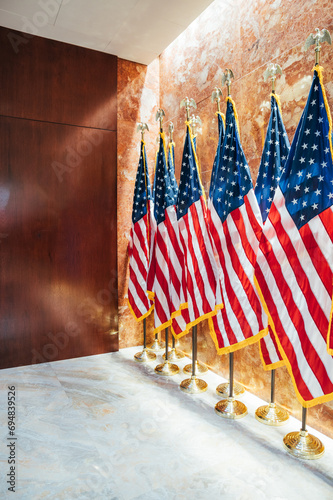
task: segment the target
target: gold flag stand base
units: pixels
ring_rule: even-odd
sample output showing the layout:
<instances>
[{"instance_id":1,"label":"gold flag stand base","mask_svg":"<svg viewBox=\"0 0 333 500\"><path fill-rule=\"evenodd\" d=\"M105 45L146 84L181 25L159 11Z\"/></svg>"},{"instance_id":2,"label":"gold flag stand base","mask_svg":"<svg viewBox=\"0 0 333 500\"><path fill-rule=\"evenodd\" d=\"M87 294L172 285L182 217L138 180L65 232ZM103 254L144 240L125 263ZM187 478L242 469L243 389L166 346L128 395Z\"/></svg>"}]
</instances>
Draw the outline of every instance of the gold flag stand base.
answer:
<instances>
[{"instance_id":1,"label":"gold flag stand base","mask_svg":"<svg viewBox=\"0 0 333 500\"><path fill-rule=\"evenodd\" d=\"M283 441L285 449L292 455L298 458L310 460L320 458L324 453L325 448L321 441L313 435L309 434L307 430L301 430L298 432L293 432L289 433L284 437Z\"/></svg>"},{"instance_id":2,"label":"gold flag stand base","mask_svg":"<svg viewBox=\"0 0 333 500\"><path fill-rule=\"evenodd\" d=\"M255 418L260 422L267 425L274 426L278 426L283 425L289 420L289 415L287 411L274 403L270 403L267 405L261 406L256 410L255 414Z\"/></svg>"},{"instance_id":3,"label":"gold flag stand base","mask_svg":"<svg viewBox=\"0 0 333 500\"><path fill-rule=\"evenodd\" d=\"M201 374L205 373L209 370L208 369L205 365L200 363L197 361L195 361L195 372ZM192 364L188 364L183 368L183 372L186 374L191 374L192 372Z\"/></svg>"},{"instance_id":4,"label":"gold flag stand base","mask_svg":"<svg viewBox=\"0 0 333 500\"><path fill-rule=\"evenodd\" d=\"M166 361L162 364L160 364L155 367L155 372L159 374L160 375L167 376L171 376L176 374L179 372L179 368L177 365L170 363L168 362L170 361Z\"/></svg>"},{"instance_id":5,"label":"gold flag stand base","mask_svg":"<svg viewBox=\"0 0 333 500\"><path fill-rule=\"evenodd\" d=\"M155 354L152 352L147 351L147 350L145 347L142 352L139 352L134 355L134 358L136 361L144 363L145 362L150 362L156 359L156 354Z\"/></svg>"},{"instance_id":6,"label":"gold flag stand base","mask_svg":"<svg viewBox=\"0 0 333 500\"><path fill-rule=\"evenodd\" d=\"M199 380L196 376L192 376L190 379L186 379L182 381L180 385L180 389L185 392L191 394L198 394L206 391L208 387L208 385L204 380L200 379Z\"/></svg>"},{"instance_id":7,"label":"gold flag stand base","mask_svg":"<svg viewBox=\"0 0 333 500\"><path fill-rule=\"evenodd\" d=\"M165 343L157 339L155 339L153 343L151 345L147 346L147 350L148 349L151 351L157 352L161 351L165 349Z\"/></svg>"},{"instance_id":8,"label":"gold flag stand base","mask_svg":"<svg viewBox=\"0 0 333 500\"><path fill-rule=\"evenodd\" d=\"M219 384L216 389L216 391L217 395L222 396L226 398L229 397L230 389L230 384L231 383L227 382L225 383ZM233 395L237 397L241 397L245 392L245 390L243 386L237 383L233 383Z\"/></svg>"},{"instance_id":9,"label":"gold flag stand base","mask_svg":"<svg viewBox=\"0 0 333 500\"><path fill-rule=\"evenodd\" d=\"M174 348L172 348L169 353L168 356L168 360L171 361L176 361L185 357L185 354L179 351L178 351ZM165 354L163 354L163 359L165 359Z\"/></svg>"},{"instance_id":10,"label":"gold flag stand base","mask_svg":"<svg viewBox=\"0 0 333 500\"><path fill-rule=\"evenodd\" d=\"M219 415L224 418L231 419L239 419L246 416L248 412L246 406L242 402L238 401L233 397L227 397L229 398L219 401L215 406L215 412Z\"/></svg>"}]
</instances>

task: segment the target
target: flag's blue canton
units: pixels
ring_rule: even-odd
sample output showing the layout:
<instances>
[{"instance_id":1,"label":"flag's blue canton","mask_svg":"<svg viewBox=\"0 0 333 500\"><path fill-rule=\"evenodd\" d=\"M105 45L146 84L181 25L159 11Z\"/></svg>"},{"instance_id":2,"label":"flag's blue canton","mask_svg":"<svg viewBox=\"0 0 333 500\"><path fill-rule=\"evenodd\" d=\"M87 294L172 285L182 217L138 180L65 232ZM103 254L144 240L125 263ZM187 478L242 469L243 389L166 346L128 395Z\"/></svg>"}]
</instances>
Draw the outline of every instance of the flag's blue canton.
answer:
<instances>
[{"instance_id":1,"label":"flag's blue canton","mask_svg":"<svg viewBox=\"0 0 333 500\"><path fill-rule=\"evenodd\" d=\"M143 217L147 214L148 202L151 198L151 192L149 176L148 175L147 160L145 147L143 142L141 142L141 149L138 168L136 176L136 180L135 185L133 202L132 219L133 224L134 224Z\"/></svg>"},{"instance_id":2,"label":"flag's blue canton","mask_svg":"<svg viewBox=\"0 0 333 500\"><path fill-rule=\"evenodd\" d=\"M222 117L220 113L217 114L218 118L218 121L219 139L216 153L212 170L210 185L209 196L210 198L212 195L213 187L215 183L216 173L217 172L220 159L220 155L222 150L225 131L224 123Z\"/></svg>"},{"instance_id":3,"label":"flag's blue canton","mask_svg":"<svg viewBox=\"0 0 333 500\"><path fill-rule=\"evenodd\" d=\"M192 204L199 200L202 194L202 190L194 154L190 137L190 130L188 125L186 135L183 153L182 163L177 203L177 216L178 220L185 215Z\"/></svg>"},{"instance_id":4,"label":"flag's blue canton","mask_svg":"<svg viewBox=\"0 0 333 500\"><path fill-rule=\"evenodd\" d=\"M168 206L176 204L177 194L175 194L170 181L170 177L166 161L165 150L162 137L160 134L160 140L159 149L156 160L155 180L154 185L155 185L154 200L154 213L157 225L165 220L165 211Z\"/></svg>"},{"instance_id":5,"label":"flag's blue canton","mask_svg":"<svg viewBox=\"0 0 333 500\"><path fill-rule=\"evenodd\" d=\"M252 183L249 168L241 145L232 103L228 99L226 118L226 130L221 153L220 154L219 164L217 168L215 180L211 196L216 210L222 222L224 222L230 212L239 207L244 203L244 197L252 187Z\"/></svg>"},{"instance_id":6,"label":"flag's blue canton","mask_svg":"<svg viewBox=\"0 0 333 500\"><path fill-rule=\"evenodd\" d=\"M276 101L275 97L271 96L271 112L262 156L257 181L255 188L255 194L261 211L263 222L266 220L274 195L275 191L280 179L282 170L287 159L290 147L289 141L282 119L279 107Z\"/></svg>"},{"instance_id":7,"label":"flag's blue canton","mask_svg":"<svg viewBox=\"0 0 333 500\"><path fill-rule=\"evenodd\" d=\"M197 137L195 136L193 136L193 143L195 151L196 151L196 145L197 147L196 141L197 143Z\"/></svg>"},{"instance_id":8,"label":"flag's blue canton","mask_svg":"<svg viewBox=\"0 0 333 500\"><path fill-rule=\"evenodd\" d=\"M175 144L171 143L169 148L168 155L168 167L170 178L171 185L173 190L176 197L177 199L178 191L178 187L175 175L175 160L174 145Z\"/></svg>"},{"instance_id":9,"label":"flag's blue canton","mask_svg":"<svg viewBox=\"0 0 333 500\"><path fill-rule=\"evenodd\" d=\"M298 229L333 204L333 169L329 138L329 122L325 106L321 85L316 70L307 102L293 140L290 152L281 176L280 186L285 198L286 207Z\"/></svg>"}]
</instances>

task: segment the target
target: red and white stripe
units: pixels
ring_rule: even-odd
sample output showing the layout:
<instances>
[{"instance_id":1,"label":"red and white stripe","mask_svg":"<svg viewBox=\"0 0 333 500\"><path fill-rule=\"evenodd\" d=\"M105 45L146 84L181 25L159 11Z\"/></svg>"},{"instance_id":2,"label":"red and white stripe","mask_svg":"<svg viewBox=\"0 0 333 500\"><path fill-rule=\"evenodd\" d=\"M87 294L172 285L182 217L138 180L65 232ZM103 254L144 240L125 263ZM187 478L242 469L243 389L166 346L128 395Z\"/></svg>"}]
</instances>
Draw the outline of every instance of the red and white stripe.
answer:
<instances>
[{"instance_id":1,"label":"red and white stripe","mask_svg":"<svg viewBox=\"0 0 333 500\"><path fill-rule=\"evenodd\" d=\"M129 255L129 274L128 295L128 299L131 309L137 320L143 319L145 317L150 313L153 307L152 304L147 295L147 278L149 262L149 231L150 233L149 216L147 214L134 224L132 223L129 245L128 249Z\"/></svg>"},{"instance_id":2,"label":"red and white stripe","mask_svg":"<svg viewBox=\"0 0 333 500\"><path fill-rule=\"evenodd\" d=\"M303 406L309 407L333 398L333 358L327 351L327 339L332 301L333 251L333 211L331 206L298 230L286 208L283 194L279 187L276 192L269 216L265 224L258 254L255 275L269 313L279 347L293 380L296 391Z\"/></svg>"},{"instance_id":3,"label":"red and white stripe","mask_svg":"<svg viewBox=\"0 0 333 500\"><path fill-rule=\"evenodd\" d=\"M268 326L268 334L264 337L260 339L260 344L259 344L262 362L265 370L270 370L275 369L285 364L284 362L276 341L275 336L270 326Z\"/></svg>"},{"instance_id":4,"label":"red and white stripe","mask_svg":"<svg viewBox=\"0 0 333 500\"><path fill-rule=\"evenodd\" d=\"M190 327L198 322L198 320L215 315L216 311L222 307L221 291L220 287L218 271L211 242L207 228L206 211L206 206L202 195L199 200L190 206L187 213L178 221L181 245L183 249L184 257L183 288L184 299L187 304L187 309L183 310L180 316L176 317L173 322L173 332L176 336L183 334L188 331Z\"/></svg>"},{"instance_id":5,"label":"red and white stripe","mask_svg":"<svg viewBox=\"0 0 333 500\"><path fill-rule=\"evenodd\" d=\"M179 243L179 233L178 228L177 215L175 206L169 206L165 212L165 220L157 225L154 238L151 261L148 274L147 286L149 291L153 294L155 307L154 316L154 332L156 333L171 324L171 317L179 310L182 298L182 289L181 282L183 267L183 253Z\"/></svg>"},{"instance_id":6,"label":"red and white stripe","mask_svg":"<svg viewBox=\"0 0 333 500\"><path fill-rule=\"evenodd\" d=\"M244 198L244 204L231 212L223 223L220 218L213 204L210 205L210 229L216 252L218 256L221 268L222 295L224 307L216 316L210 319L210 325L211 333L216 335L216 346L219 353L230 352L240 348L247 344L258 340L257 336L266 334L267 322L267 317L264 311L254 283L254 269L262 228L259 222L261 217L257 201L252 188Z\"/></svg>"}]
</instances>

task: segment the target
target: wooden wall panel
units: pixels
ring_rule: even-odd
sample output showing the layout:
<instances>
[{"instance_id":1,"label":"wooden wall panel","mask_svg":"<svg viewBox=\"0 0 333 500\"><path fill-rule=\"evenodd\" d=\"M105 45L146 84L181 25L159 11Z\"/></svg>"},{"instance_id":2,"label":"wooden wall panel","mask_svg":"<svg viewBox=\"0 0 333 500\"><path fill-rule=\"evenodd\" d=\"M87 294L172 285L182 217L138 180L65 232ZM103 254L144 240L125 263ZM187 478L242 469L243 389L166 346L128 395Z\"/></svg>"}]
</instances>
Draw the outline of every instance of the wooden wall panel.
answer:
<instances>
[{"instance_id":1,"label":"wooden wall panel","mask_svg":"<svg viewBox=\"0 0 333 500\"><path fill-rule=\"evenodd\" d=\"M117 84L117 58L108 54L38 37L23 38L26 42L13 47L12 36L16 33L20 36L26 36L5 28L0 28L0 65L1 69L0 90L0 114L4 115L28 118L38 120L116 130Z\"/></svg>"},{"instance_id":2,"label":"wooden wall panel","mask_svg":"<svg viewBox=\"0 0 333 500\"><path fill-rule=\"evenodd\" d=\"M113 93L116 89L117 72L109 76L109 68L117 62L115 56L107 56L103 63L99 53L70 46L64 51L65 44L41 39L32 39L19 54L25 89L16 80L17 70L3 71L1 84L5 91L0 94L0 110L17 115L0 117L0 368L50 361L113 351L118 349L117 228L116 190L117 178L117 134L111 128L116 121L116 110ZM94 87L96 81L95 66L100 73L104 63L107 82L99 95L102 85ZM77 68L87 66L82 87L76 73L69 70L63 73L63 68L73 65ZM98 126L101 118L109 116L110 130L89 127L88 123ZM0 60L9 61L12 57L4 43L0 48ZM46 57L48 45L50 54L55 54L51 74L45 77L51 67ZM62 73L62 87L53 81L54 75ZM39 78L35 73L33 58L38 58ZM1 38L5 39L4 30L0 29ZM20 97L20 107L13 96ZM75 52L78 60L71 59Z\"/></svg>"}]
</instances>

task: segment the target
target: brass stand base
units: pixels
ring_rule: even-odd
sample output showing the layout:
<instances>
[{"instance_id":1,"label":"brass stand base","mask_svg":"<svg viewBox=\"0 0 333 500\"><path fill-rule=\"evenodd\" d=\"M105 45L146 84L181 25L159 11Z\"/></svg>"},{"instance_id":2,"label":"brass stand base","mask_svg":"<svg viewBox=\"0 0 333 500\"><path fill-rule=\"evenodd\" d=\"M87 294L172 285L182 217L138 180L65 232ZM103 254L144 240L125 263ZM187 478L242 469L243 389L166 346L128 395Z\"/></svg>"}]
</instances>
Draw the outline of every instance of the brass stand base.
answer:
<instances>
[{"instance_id":1,"label":"brass stand base","mask_svg":"<svg viewBox=\"0 0 333 500\"><path fill-rule=\"evenodd\" d=\"M179 351L177 351L173 348L172 348L169 353L168 356L168 360L171 361L176 361L185 357L185 354ZM163 354L163 359L165 359L165 354Z\"/></svg>"},{"instance_id":2,"label":"brass stand base","mask_svg":"<svg viewBox=\"0 0 333 500\"><path fill-rule=\"evenodd\" d=\"M189 378L191 379L186 379L182 381L180 385L180 389L185 392L191 394L198 394L206 391L208 387L208 385L204 380L196 378L196 376Z\"/></svg>"},{"instance_id":3,"label":"brass stand base","mask_svg":"<svg viewBox=\"0 0 333 500\"><path fill-rule=\"evenodd\" d=\"M206 373L208 370L208 368L204 365L196 361L196 367L195 371L196 373L201 374ZM186 374L191 374L192 372L192 364L188 364L183 368L183 372Z\"/></svg>"},{"instance_id":4,"label":"brass stand base","mask_svg":"<svg viewBox=\"0 0 333 500\"><path fill-rule=\"evenodd\" d=\"M223 396L228 399L230 392L230 386L229 381L225 383L219 384L216 389L216 391L217 395L222 396ZM233 383L233 393L235 397L240 397L244 394L245 390L243 386L237 383Z\"/></svg>"},{"instance_id":5,"label":"brass stand base","mask_svg":"<svg viewBox=\"0 0 333 500\"><path fill-rule=\"evenodd\" d=\"M150 351L158 352L165 349L165 343L161 341L157 340L154 340L154 341L151 345L147 346L147 349L152 350Z\"/></svg>"},{"instance_id":6,"label":"brass stand base","mask_svg":"<svg viewBox=\"0 0 333 500\"><path fill-rule=\"evenodd\" d=\"M227 399L219 401L215 406L215 412L219 415L224 418L233 419L238 419L246 416L248 412L247 413L247 408L243 403L236 400L232 397L228 397Z\"/></svg>"},{"instance_id":7,"label":"brass stand base","mask_svg":"<svg viewBox=\"0 0 333 500\"><path fill-rule=\"evenodd\" d=\"M283 439L284 446L289 453L298 458L311 460L320 458L324 453L325 448L320 440L306 431L300 430L302 431L288 433Z\"/></svg>"},{"instance_id":8,"label":"brass stand base","mask_svg":"<svg viewBox=\"0 0 333 500\"><path fill-rule=\"evenodd\" d=\"M167 376L171 376L176 374L179 372L179 368L177 365L169 363L169 361L167 361L162 364L157 365L155 368L155 372L159 374L160 375Z\"/></svg>"},{"instance_id":9,"label":"brass stand base","mask_svg":"<svg viewBox=\"0 0 333 500\"><path fill-rule=\"evenodd\" d=\"M285 424L289 420L289 415L287 411L274 403L270 403L269 405L265 405L258 408L255 413L255 418L260 422L267 425L274 426L280 426Z\"/></svg>"},{"instance_id":10,"label":"brass stand base","mask_svg":"<svg viewBox=\"0 0 333 500\"><path fill-rule=\"evenodd\" d=\"M148 362L152 361L156 359L156 355L152 352L147 351L147 350L145 347L142 352L139 352L134 355L134 359L139 362Z\"/></svg>"}]
</instances>

